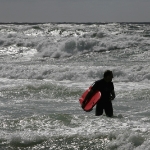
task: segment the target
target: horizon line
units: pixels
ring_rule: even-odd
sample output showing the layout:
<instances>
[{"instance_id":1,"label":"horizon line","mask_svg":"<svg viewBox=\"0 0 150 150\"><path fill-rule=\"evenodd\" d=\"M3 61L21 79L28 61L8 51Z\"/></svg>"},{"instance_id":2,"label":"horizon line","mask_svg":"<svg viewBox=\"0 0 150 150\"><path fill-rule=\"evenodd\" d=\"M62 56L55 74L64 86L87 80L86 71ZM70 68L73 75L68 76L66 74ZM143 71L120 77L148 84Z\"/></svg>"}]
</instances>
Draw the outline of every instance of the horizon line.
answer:
<instances>
[{"instance_id":1,"label":"horizon line","mask_svg":"<svg viewBox=\"0 0 150 150\"><path fill-rule=\"evenodd\" d=\"M105 24L116 23L125 24L123 23L134 24L150 24L150 22L67 22L63 21L65 22L0 22L0 24L13 24L20 25L27 24L31 25L40 24Z\"/></svg>"}]
</instances>

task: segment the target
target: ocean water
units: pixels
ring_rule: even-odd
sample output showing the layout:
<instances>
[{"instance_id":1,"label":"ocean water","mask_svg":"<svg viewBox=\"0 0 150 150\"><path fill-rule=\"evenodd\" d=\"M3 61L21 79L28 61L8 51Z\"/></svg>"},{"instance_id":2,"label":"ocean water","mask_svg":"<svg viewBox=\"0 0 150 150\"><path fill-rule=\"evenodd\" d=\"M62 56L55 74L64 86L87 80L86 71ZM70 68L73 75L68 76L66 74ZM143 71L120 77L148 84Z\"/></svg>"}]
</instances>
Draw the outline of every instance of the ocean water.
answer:
<instances>
[{"instance_id":1,"label":"ocean water","mask_svg":"<svg viewBox=\"0 0 150 150\"><path fill-rule=\"evenodd\" d=\"M86 24L46 23L44 24L0 24L0 149L3 150L60 150L150 150L150 23L120 23ZM114 118L106 118L105 114L99 117L95 116L95 108L90 112L84 112L79 105L79 98L86 89L95 81L103 77L103 72L108 69L112 70L114 74L113 82L115 87L116 97L113 102L114 112Z\"/></svg>"}]
</instances>

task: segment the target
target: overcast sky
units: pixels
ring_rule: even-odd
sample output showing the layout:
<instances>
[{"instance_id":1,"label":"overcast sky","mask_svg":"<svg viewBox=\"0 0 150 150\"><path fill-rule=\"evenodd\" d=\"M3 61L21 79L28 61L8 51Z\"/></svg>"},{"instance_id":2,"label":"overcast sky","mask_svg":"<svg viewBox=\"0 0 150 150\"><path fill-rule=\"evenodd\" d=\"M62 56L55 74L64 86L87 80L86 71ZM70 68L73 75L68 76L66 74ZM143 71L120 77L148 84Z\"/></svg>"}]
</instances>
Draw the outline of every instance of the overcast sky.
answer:
<instances>
[{"instance_id":1,"label":"overcast sky","mask_svg":"<svg viewBox=\"0 0 150 150\"><path fill-rule=\"evenodd\" d=\"M0 22L150 22L150 0L0 0Z\"/></svg>"}]
</instances>

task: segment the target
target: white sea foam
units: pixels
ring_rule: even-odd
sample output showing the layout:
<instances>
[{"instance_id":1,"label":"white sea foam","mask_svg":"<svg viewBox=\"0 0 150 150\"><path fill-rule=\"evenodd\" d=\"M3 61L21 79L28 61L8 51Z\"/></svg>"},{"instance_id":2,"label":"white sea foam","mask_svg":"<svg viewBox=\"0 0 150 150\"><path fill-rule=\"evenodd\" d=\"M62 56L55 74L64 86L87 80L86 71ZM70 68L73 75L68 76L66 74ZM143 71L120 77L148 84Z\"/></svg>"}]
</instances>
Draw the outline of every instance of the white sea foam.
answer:
<instances>
[{"instance_id":1,"label":"white sea foam","mask_svg":"<svg viewBox=\"0 0 150 150\"><path fill-rule=\"evenodd\" d=\"M149 63L150 57L150 44L149 24L115 24L110 24L57 24L17 25L0 25L0 111L0 144L3 149L11 148L44 149L44 148L59 149L88 149L89 147L92 149L124 150L128 149L133 150L150 150L150 138L149 125L150 121L149 117L150 113L149 109L150 89L149 85L150 81L150 67ZM113 101L114 113L114 118L108 118L104 115L99 117L94 116L95 107L90 113L83 112L79 104L78 100L82 93L95 81L103 77L103 72L108 69L112 70L114 75L113 79L117 98Z\"/></svg>"},{"instance_id":2,"label":"white sea foam","mask_svg":"<svg viewBox=\"0 0 150 150\"><path fill-rule=\"evenodd\" d=\"M73 27L69 25L55 25L57 26L51 24L47 25L27 26L29 25L23 26L15 27L7 25L8 26L1 26L1 32L0 43L2 47L12 46L18 46L18 50L21 47L26 47L36 49L41 52L41 56L56 57L54 54L55 52L59 53L60 57L67 56L62 53L72 54L74 55L81 52L90 51L95 51L108 50L110 51L118 49L122 52L126 53L129 48L130 54L143 53L148 50L149 38L141 36L139 32L132 30L130 31L127 26L124 29L117 25L113 25L115 27L103 25L99 26L75 26ZM131 32L130 35L124 31L127 30ZM123 55L125 58L129 53ZM139 57L138 60L142 58ZM17 49L17 47L14 48Z\"/></svg>"}]
</instances>

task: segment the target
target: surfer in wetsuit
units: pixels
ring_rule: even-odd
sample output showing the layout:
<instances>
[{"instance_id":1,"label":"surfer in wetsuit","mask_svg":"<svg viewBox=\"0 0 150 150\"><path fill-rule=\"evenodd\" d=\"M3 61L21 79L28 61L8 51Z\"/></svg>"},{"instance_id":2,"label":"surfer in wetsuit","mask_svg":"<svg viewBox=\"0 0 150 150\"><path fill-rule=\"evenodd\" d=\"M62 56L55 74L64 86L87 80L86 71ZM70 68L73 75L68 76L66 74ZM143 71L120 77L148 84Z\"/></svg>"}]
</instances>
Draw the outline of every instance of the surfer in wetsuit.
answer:
<instances>
[{"instance_id":1,"label":"surfer in wetsuit","mask_svg":"<svg viewBox=\"0 0 150 150\"><path fill-rule=\"evenodd\" d=\"M96 91L100 91L101 93L101 97L96 106L96 110L95 115L98 116L102 115L103 114L103 110L105 110L106 116L111 117L113 116L113 111L112 102L110 101L114 100L115 96L114 86L112 81L113 75L112 71L108 70L104 72L104 76L103 79L96 81L93 85L91 90L86 97L86 99L87 99L93 95Z\"/></svg>"}]
</instances>

